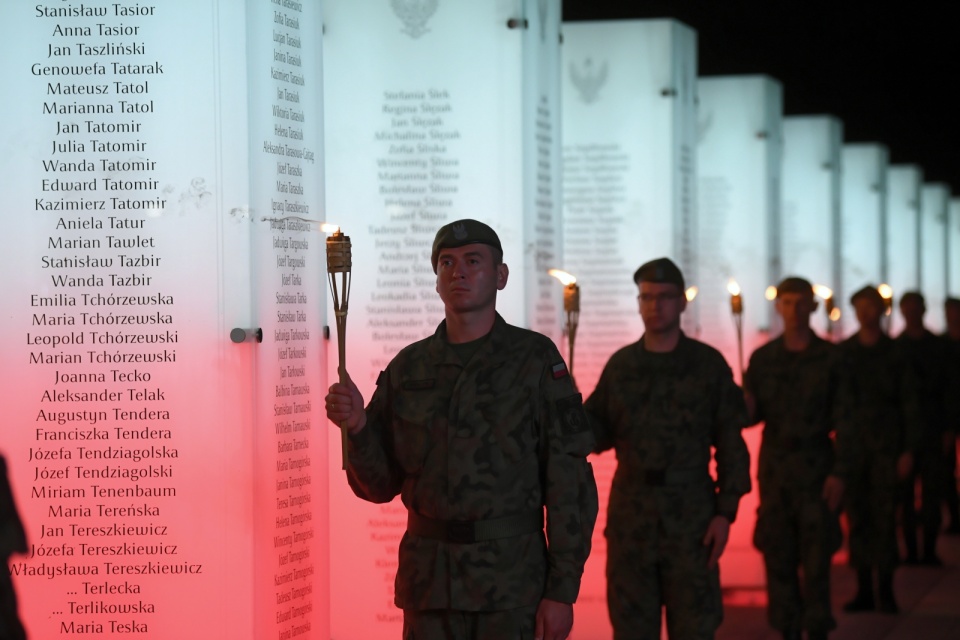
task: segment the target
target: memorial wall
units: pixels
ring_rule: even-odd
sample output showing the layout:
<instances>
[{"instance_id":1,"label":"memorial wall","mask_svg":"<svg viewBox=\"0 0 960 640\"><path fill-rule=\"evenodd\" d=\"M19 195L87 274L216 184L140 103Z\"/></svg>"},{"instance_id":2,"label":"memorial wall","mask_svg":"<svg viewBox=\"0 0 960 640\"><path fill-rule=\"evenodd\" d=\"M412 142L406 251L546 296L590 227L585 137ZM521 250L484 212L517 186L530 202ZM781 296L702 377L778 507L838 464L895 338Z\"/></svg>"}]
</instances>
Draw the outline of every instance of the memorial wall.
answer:
<instances>
[{"instance_id":1,"label":"memorial wall","mask_svg":"<svg viewBox=\"0 0 960 640\"><path fill-rule=\"evenodd\" d=\"M444 313L430 259L433 238L442 224L473 217L492 225L499 233L510 274L506 288L498 294L498 310L507 322L541 331L560 342L561 287L546 271L560 265L561 237L558 171L559 153L558 73L560 2L525 0L492 3L457 0L431 4L366 3L340 0L325 2L324 64L328 219L352 238L353 276L347 337L347 369L368 401L380 370L407 344L433 334ZM332 638L396 638L401 633L402 613L393 603L398 544L406 525L406 510L399 500L375 506L353 496L342 472L332 472L330 492L331 514ZM330 466L340 468L339 434L331 428Z\"/></svg>"},{"instance_id":2,"label":"memorial wall","mask_svg":"<svg viewBox=\"0 0 960 640\"><path fill-rule=\"evenodd\" d=\"M846 336L857 331L858 327L854 310L849 300L851 295L866 285L878 286L887 281L885 223L886 217L888 150L879 144L844 144L841 150L842 162L841 191L841 277L840 284L835 291L837 306L842 309L842 335Z\"/></svg>"},{"instance_id":3,"label":"memorial wall","mask_svg":"<svg viewBox=\"0 0 960 640\"><path fill-rule=\"evenodd\" d=\"M779 280L778 236L782 150L782 86L774 79L762 76L701 77L698 81L698 185L699 291L694 303L699 311L698 337L722 352L739 383L752 351L766 343L776 331L770 332L774 305L764 297L766 288ZM762 559L751 543L757 506L757 492L744 496L727 549L720 561L724 586L753 586L765 584ZM751 454L755 478L761 430L757 428L743 431ZM739 287L742 313L733 315L729 285Z\"/></svg>"},{"instance_id":4,"label":"memorial wall","mask_svg":"<svg viewBox=\"0 0 960 640\"><path fill-rule=\"evenodd\" d=\"M926 327L934 333L942 333L946 328L943 304L947 296L947 218L950 195L949 186L939 183L924 183L921 187L919 245L921 249L919 254L920 258L919 289L924 296L927 310L924 318Z\"/></svg>"},{"instance_id":5,"label":"memorial wall","mask_svg":"<svg viewBox=\"0 0 960 640\"><path fill-rule=\"evenodd\" d=\"M782 177L781 267L783 276L800 276L815 284L837 290L841 280L840 265L840 194L842 123L832 116L793 116L784 118L783 130L784 138ZM813 329L822 335L833 333L833 324L828 318L822 303L812 319Z\"/></svg>"},{"instance_id":6,"label":"memorial wall","mask_svg":"<svg viewBox=\"0 0 960 640\"><path fill-rule=\"evenodd\" d=\"M642 262L667 255L681 266L689 284L697 284L695 207L696 203L696 33L687 26L669 20L564 23L562 98L563 108L563 269L574 275L581 288L581 305L573 371L584 397L592 391L607 359L619 348L638 339L643 332L632 275ZM612 452L592 457L600 498L600 513L576 611L578 631L585 626L591 638L610 634L605 592L606 543L603 533L609 489L616 463ZM696 332L696 302L684 313L684 326L691 335Z\"/></svg>"},{"instance_id":7,"label":"memorial wall","mask_svg":"<svg viewBox=\"0 0 960 640\"><path fill-rule=\"evenodd\" d=\"M888 186L887 209L887 248L888 270L887 282L893 290L893 307L889 322L889 333L893 336L899 335L903 328L903 320L898 309L899 299L904 292L919 289L920 267L920 241L919 230L920 190L923 179L922 171L919 167L911 165L891 165L888 170L887 181Z\"/></svg>"},{"instance_id":8,"label":"memorial wall","mask_svg":"<svg viewBox=\"0 0 960 640\"><path fill-rule=\"evenodd\" d=\"M5 421L0 448L8 459L17 502L26 526L31 549L10 563L28 633L35 639L68 636L209 639L327 637L326 442L317 394L326 387L321 237L311 219L323 219L320 17L315 4L281 0L240 3L180 2L123 4L94 0L85 2L5 3L0 8L0 55L4 59L5 100L0 101L4 225L0 264L11 277L4 285L5 313L12 334L2 347Z\"/></svg>"},{"instance_id":9,"label":"memorial wall","mask_svg":"<svg viewBox=\"0 0 960 640\"><path fill-rule=\"evenodd\" d=\"M947 292L949 297L960 298L960 198L952 197L949 202L947 223L948 243L947 255L949 267Z\"/></svg>"}]
</instances>

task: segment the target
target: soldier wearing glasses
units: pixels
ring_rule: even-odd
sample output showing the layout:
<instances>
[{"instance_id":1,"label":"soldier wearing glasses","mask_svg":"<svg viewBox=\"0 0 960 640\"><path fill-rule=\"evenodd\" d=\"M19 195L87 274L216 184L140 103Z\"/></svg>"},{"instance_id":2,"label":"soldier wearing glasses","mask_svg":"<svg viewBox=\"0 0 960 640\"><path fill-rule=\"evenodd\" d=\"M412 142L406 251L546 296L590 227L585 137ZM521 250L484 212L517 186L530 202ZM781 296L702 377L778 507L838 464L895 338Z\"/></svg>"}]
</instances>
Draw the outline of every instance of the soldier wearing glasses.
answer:
<instances>
[{"instance_id":1,"label":"soldier wearing glasses","mask_svg":"<svg viewBox=\"0 0 960 640\"><path fill-rule=\"evenodd\" d=\"M726 545L730 526L735 519L740 497L750 490L749 455L740 431L748 422L743 398L721 353L682 334L679 318L686 307L683 275L673 262L663 257L642 265L633 276L639 290L639 312L646 328L642 338L616 352L607 363L596 388L584 405L595 429L598 452L615 448L618 464L611 489L607 525L607 599L615 639L660 637L661 608L665 606L670 639L712 638L722 619L718 561ZM709 474L712 447L716 450L717 482Z\"/></svg>"}]
</instances>

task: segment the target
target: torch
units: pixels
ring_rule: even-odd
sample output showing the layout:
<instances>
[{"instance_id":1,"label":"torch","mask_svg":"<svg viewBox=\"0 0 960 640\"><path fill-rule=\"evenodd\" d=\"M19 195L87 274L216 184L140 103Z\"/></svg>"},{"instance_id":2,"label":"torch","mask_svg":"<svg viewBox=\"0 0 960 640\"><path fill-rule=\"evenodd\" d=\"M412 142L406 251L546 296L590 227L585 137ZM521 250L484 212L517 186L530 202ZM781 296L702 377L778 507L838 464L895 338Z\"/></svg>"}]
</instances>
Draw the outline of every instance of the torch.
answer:
<instances>
[{"instance_id":1,"label":"torch","mask_svg":"<svg viewBox=\"0 0 960 640\"><path fill-rule=\"evenodd\" d=\"M743 375L743 345L742 326L743 304L741 287L734 278L730 278L727 285L727 290L730 295L730 306L736 330L738 350L738 363L740 376L742 381Z\"/></svg>"},{"instance_id":2,"label":"torch","mask_svg":"<svg viewBox=\"0 0 960 640\"><path fill-rule=\"evenodd\" d=\"M884 330L886 333L889 329L889 324L893 306L893 290L891 286L885 283L878 286L878 290L884 302Z\"/></svg>"},{"instance_id":3,"label":"torch","mask_svg":"<svg viewBox=\"0 0 960 640\"><path fill-rule=\"evenodd\" d=\"M556 269L550 269L548 273L559 280L564 286L564 309L566 316L566 331L568 339L569 372L573 376L575 335L578 327L580 307L580 289L574 276L564 271Z\"/></svg>"},{"instance_id":4,"label":"torch","mask_svg":"<svg viewBox=\"0 0 960 640\"><path fill-rule=\"evenodd\" d=\"M351 243L349 237L344 235L338 227L332 227L333 234L326 239L327 267L336 323L338 343L339 361L338 371L340 384L346 384L347 380L345 351L346 341L346 325L351 279ZM342 469L346 470L348 461L348 435L345 423L341 422Z\"/></svg>"},{"instance_id":5,"label":"torch","mask_svg":"<svg viewBox=\"0 0 960 640\"><path fill-rule=\"evenodd\" d=\"M823 299L828 321L827 326L827 332L832 338L834 330L834 323L840 319L841 315L841 310L835 303L833 291L828 287L824 285L814 284L813 287L815 295Z\"/></svg>"}]
</instances>

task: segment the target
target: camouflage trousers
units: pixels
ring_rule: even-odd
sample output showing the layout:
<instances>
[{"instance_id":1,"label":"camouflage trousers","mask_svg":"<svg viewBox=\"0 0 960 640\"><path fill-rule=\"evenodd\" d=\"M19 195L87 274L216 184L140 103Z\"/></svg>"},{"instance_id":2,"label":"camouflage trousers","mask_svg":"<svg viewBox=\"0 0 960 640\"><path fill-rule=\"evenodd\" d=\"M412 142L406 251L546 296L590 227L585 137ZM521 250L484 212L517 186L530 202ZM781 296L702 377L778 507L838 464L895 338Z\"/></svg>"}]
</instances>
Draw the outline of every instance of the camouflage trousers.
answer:
<instances>
[{"instance_id":1,"label":"camouflage trousers","mask_svg":"<svg viewBox=\"0 0 960 640\"><path fill-rule=\"evenodd\" d=\"M534 638L536 612L539 605L530 605L515 609L500 611L480 611L426 610L422 611L404 610L403 640L530 640Z\"/></svg>"},{"instance_id":2,"label":"camouflage trousers","mask_svg":"<svg viewBox=\"0 0 960 640\"><path fill-rule=\"evenodd\" d=\"M689 640L712 639L723 618L718 568L708 569L709 549L702 544L703 534L665 534L662 527L650 526L638 531L615 530L607 526L607 598L610 617L614 630L614 640L660 638L661 606L666 608L667 627L670 640Z\"/></svg>"},{"instance_id":3,"label":"camouflage trousers","mask_svg":"<svg viewBox=\"0 0 960 640\"><path fill-rule=\"evenodd\" d=\"M898 481L896 473L897 455L870 451L853 465L848 477L844 501L849 524L849 539L850 565L857 569L877 568L886 571L892 571L899 562L896 534L896 512L898 497Z\"/></svg>"},{"instance_id":4,"label":"camouflage trousers","mask_svg":"<svg viewBox=\"0 0 960 640\"><path fill-rule=\"evenodd\" d=\"M936 551L935 546L942 520L941 505L944 495L945 477L947 473L945 458L934 446L928 446L915 453L912 472L901 485L902 523L904 540L908 558L916 559L918 554L917 533L918 519L924 533L923 556L935 555ZM918 511L915 502L917 481L920 485L921 506Z\"/></svg>"},{"instance_id":5,"label":"camouflage trousers","mask_svg":"<svg viewBox=\"0 0 960 640\"><path fill-rule=\"evenodd\" d=\"M805 629L816 632L825 632L835 628L836 623L832 615L830 601L830 568L832 555L839 549L842 539L838 516L827 508L818 491L796 491L782 487L777 490L761 487L761 499L753 542L764 556L768 597L768 619L773 628L783 631Z\"/></svg>"}]
</instances>

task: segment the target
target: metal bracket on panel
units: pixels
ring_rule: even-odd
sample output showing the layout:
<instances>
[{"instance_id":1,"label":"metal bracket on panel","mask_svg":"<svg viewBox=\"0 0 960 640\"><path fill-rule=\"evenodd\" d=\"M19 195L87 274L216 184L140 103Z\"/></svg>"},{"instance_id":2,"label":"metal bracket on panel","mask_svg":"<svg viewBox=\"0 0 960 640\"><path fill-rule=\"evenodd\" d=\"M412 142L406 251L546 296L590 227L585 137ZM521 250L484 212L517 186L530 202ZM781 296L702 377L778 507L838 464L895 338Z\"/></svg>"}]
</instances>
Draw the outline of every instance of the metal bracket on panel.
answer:
<instances>
[{"instance_id":1,"label":"metal bracket on panel","mask_svg":"<svg viewBox=\"0 0 960 640\"><path fill-rule=\"evenodd\" d=\"M673 97L677 96L677 90L674 88L665 88L660 91L662 97Z\"/></svg>"},{"instance_id":2,"label":"metal bracket on panel","mask_svg":"<svg viewBox=\"0 0 960 640\"><path fill-rule=\"evenodd\" d=\"M525 18L509 18L506 24L509 29L516 29L518 28L525 29L529 28L529 21Z\"/></svg>"},{"instance_id":3,"label":"metal bracket on panel","mask_svg":"<svg viewBox=\"0 0 960 640\"><path fill-rule=\"evenodd\" d=\"M331 334L329 325L324 325L323 330L323 336L325 340L330 340L330 334Z\"/></svg>"},{"instance_id":4,"label":"metal bracket on panel","mask_svg":"<svg viewBox=\"0 0 960 640\"><path fill-rule=\"evenodd\" d=\"M232 342L236 343L253 342L262 343L263 337L263 332L261 328L253 329L233 328L230 333L230 338Z\"/></svg>"},{"instance_id":5,"label":"metal bracket on panel","mask_svg":"<svg viewBox=\"0 0 960 640\"><path fill-rule=\"evenodd\" d=\"M765 131L760 131L756 133L756 137L759 139L767 139L768 137L768 132L764 130Z\"/></svg>"}]
</instances>

